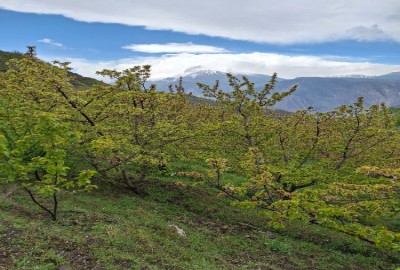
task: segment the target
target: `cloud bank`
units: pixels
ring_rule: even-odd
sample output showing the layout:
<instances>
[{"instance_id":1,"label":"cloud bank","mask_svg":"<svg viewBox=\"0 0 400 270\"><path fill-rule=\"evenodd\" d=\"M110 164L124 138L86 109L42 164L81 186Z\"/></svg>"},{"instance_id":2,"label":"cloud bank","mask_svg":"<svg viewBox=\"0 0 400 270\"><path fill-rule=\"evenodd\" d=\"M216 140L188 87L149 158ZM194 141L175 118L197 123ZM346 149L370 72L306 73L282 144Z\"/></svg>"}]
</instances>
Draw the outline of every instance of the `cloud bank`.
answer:
<instances>
[{"instance_id":1,"label":"cloud bank","mask_svg":"<svg viewBox=\"0 0 400 270\"><path fill-rule=\"evenodd\" d=\"M142 26L148 29L170 30L192 34L202 34L240 40L280 44L323 42L342 40L372 41L389 40L400 42L400 0L386 0L382 1L372 0L321 0L317 1L309 0L254 0L242 1L220 0L216 1L206 0L202 1L194 0L172 0L168 1L158 0L99 0L95 1L85 0L2 0L0 4L0 8L14 11L47 14L60 14L79 21L92 22L117 23L134 26Z\"/></svg>"},{"instance_id":2,"label":"cloud bank","mask_svg":"<svg viewBox=\"0 0 400 270\"><path fill-rule=\"evenodd\" d=\"M187 53L170 55L164 55L157 57L147 57L127 59L122 59L114 61L90 61L83 59L72 58L58 59L64 61L69 61L75 72L90 77L102 78L95 75L95 71L103 69L114 69L121 70L137 65L151 64L152 68L152 79L156 80L171 77L178 77L187 74L189 70L205 69L226 72L231 72L249 74L263 74L270 75L277 72L280 77L289 79L291 78L309 76L339 76L360 74L367 75L380 75L396 71L400 71L400 65L394 65L378 64L366 62L352 62L348 60L334 60L330 57L302 56L290 56L281 54L265 53L256 53L238 54L191 54ZM47 60L54 60L41 56Z\"/></svg>"}]
</instances>

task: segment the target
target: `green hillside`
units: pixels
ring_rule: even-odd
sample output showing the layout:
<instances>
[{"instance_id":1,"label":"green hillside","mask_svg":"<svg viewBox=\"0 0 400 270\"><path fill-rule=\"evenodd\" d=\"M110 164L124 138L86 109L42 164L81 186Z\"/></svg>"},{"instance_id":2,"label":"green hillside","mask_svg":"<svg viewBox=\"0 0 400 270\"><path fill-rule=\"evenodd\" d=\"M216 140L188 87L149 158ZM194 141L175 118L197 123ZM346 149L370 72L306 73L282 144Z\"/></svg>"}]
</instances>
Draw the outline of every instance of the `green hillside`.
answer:
<instances>
[{"instance_id":1,"label":"green hillside","mask_svg":"<svg viewBox=\"0 0 400 270\"><path fill-rule=\"evenodd\" d=\"M99 82L98 80L91 78L82 76L78 74L71 72L69 72L69 74L72 78L71 83L76 87L89 87ZM19 52L11 52L1 51L0 49L0 72L5 72L7 69L6 62L12 59L19 59L23 58L23 54Z\"/></svg>"},{"instance_id":2,"label":"green hillside","mask_svg":"<svg viewBox=\"0 0 400 270\"><path fill-rule=\"evenodd\" d=\"M252 82L245 77L241 80L233 75L227 74L232 90L222 90L217 85L197 84L204 95L214 101L191 99L179 85L166 91L145 85L150 75L150 66L136 66L122 71L104 70L99 73L115 83L89 86L97 81L77 76L74 85L69 84L72 75L67 66L47 64L32 53L13 62L9 69L0 73L0 269L52 270L91 269L164 269L343 270L399 270L400 260L400 133L391 116L399 113L382 104L368 107L361 96L356 102L325 113L316 113L311 109L287 113L273 111L273 106L296 91L296 85L283 92L271 93L278 78L275 73L262 90L257 91ZM13 56L9 53L2 53L4 60Z\"/></svg>"},{"instance_id":3,"label":"green hillside","mask_svg":"<svg viewBox=\"0 0 400 270\"><path fill-rule=\"evenodd\" d=\"M0 72L4 72L7 70L6 63L8 61L12 59L21 59L23 56L23 54L18 52L9 52L1 51L0 49Z\"/></svg>"},{"instance_id":4,"label":"green hillside","mask_svg":"<svg viewBox=\"0 0 400 270\"><path fill-rule=\"evenodd\" d=\"M158 176L158 180L150 180L146 185L147 196L141 197L131 193L108 189L88 194L72 195L66 193L62 195L62 208L58 222L49 222L45 213L39 214L37 208L28 202L26 196L18 191L10 194L11 187L2 190L0 198L0 269L54 269L65 266L57 269L195 269L203 270L212 269L219 270L224 269L341 270L352 269L356 270L393 269L400 264L400 255L391 255L362 242L355 242L353 238L310 225L294 224L283 231L277 231L265 224L264 220L253 212L232 207L227 200L217 198L212 190L201 187L195 188L176 185L174 181L183 180L177 177L167 178ZM169 225L175 225L184 230L187 236L181 236Z\"/></svg>"}]
</instances>

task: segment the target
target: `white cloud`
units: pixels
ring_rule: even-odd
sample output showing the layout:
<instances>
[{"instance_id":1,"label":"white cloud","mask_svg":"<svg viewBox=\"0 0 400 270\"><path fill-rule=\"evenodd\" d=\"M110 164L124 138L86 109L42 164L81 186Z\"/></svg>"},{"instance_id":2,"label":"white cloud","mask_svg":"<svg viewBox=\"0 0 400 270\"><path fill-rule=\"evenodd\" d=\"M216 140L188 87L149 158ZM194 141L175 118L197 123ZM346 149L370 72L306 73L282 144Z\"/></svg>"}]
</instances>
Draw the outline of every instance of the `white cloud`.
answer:
<instances>
[{"instance_id":1,"label":"white cloud","mask_svg":"<svg viewBox=\"0 0 400 270\"><path fill-rule=\"evenodd\" d=\"M62 47L64 47L63 44L56 42L48 38L43 38L45 39L38 40L37 42L48 44L48 45L61 48Z\"/></svg>"},{"instance_id":2,"label":"white cloud","mask_svg":"<svg viewBox=\"0 0 400 270\"><path fill-rule=\"evenodd\" d=\"M134 44L123 46L124 49L128 49L134 51L146 53L224 53L229 52L223 48L213 46L193 44L194 43L168 43L166 44Z\"/></svg>"},{"instance_id":3,"label":"white cloud","mask_svg":"<svg viewBox=\"0 0 400 270\"><path fill-rule=\"evenodd\" d=\"M386 0L382 1L372 0L316 0L250 0L244 1L220 0L216 1L206 0L171 0L167 1L159 0L97 0L95 3L91 0L1 0L0 8L23 12L29 12L47 14L61 14L79 21L92 22L118 23L136 26L143 26L149 29L171 30L193 34L199 34L251 41L284 44L333 41L344 39L349 39L365 41L390 39L400 42L399 12L400 8L400 0Z\"/></svg>"},{"instance_id":4,"label":"white cloud","mask_svg":"<svg viewBox=\"0 0 400 270\"><path fill-rule=\"evenodd\" d=\"M72 58L59 60L70 61L75 72L86 76L100 78L95 76L95 71L103 69L113 69L122 70L137 65L150 64L152 67L152 79L161 79L169 77L177 77L186 73L190 70L206 69L226 72L230 72L250 74L264 74L271 75L276 71L281 78L292 78L306 76L338 76L359 74L368 75L380 75L396 71L400 71L400 65L377 64L366 62L355 62L347 60L334 60L330 57L302 56L292 56L280 54L266 53L230 54L185 54L165 55L158 57L148 57L128 59L122 59L114 61L90 61L83 59L76 59Z\"/></svg>"}]
</instances>

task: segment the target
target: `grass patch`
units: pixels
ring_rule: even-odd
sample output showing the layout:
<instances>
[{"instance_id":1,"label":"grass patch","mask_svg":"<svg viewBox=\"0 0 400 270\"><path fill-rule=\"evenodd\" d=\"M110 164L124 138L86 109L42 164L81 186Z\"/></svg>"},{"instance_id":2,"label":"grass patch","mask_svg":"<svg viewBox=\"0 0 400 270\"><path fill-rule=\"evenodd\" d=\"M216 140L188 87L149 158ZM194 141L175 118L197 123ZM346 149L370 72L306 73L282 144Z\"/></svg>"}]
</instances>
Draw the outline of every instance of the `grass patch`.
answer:
<instances>
[{"instance_id":1,"label":"grass patch","mask_svg":"<svg viewBox=\"0 0 400 270\"><path fill-rule=\"evenodd\" d=\"M321 228L302 224L292 224L284 230L277 231L267 226L265 221L257 215L257 210L244 210L232 207L226 199L216 197L214 191L202 186L193 187L175 185L176 177L167 176L162 180L149 180L143 188L148 192L149 196L143 197L110 189L91 193L74 195L67 193L61 194L59 220L54 223L33 204L24 193L17 191L11 199L0 201L0 269L55 269L65 264L75 269L289 269L394 269L400 262L400 256L383 251L363 242L356 242L350 237ZM186 236L180 236L171 224L185 231Z\"/></svg>"}]
</instances>

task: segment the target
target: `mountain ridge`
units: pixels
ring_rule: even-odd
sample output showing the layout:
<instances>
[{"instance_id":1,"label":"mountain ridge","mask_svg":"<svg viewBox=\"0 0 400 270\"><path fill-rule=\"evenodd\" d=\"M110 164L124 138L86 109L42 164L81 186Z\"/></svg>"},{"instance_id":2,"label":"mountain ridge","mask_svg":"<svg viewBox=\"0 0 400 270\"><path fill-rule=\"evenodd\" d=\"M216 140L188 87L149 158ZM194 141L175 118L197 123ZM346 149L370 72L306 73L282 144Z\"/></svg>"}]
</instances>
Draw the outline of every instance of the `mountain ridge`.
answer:
<instances>
[{"instance_id":1,"label":"mountain ridge","mask_svg":"<svg viewBox=\"0 0 400 270\"><path fill-rule=\"evenodd\" d=\"M346 77L300 77L292 79L288 79L278 78L275 89L277 92L285 91L295 84L299 85L297 90L292 94L276 105L276 108L287 111L294 111L312 106L315 110L322 111L328 111L345 104L350 104L356 101L358 97L363 96L367 105L382 103L395 107L400 105L400 71L378 76ZM197 96L202 96L201 90L197 87L197 82L213 85L217 79L220 84L220 88L228 92L230 87L225 73L217 71L212 72L204 72L200 70L186 75L182 77L182 83L186 90ZM271 76L258 74L244 74L232 73L240 79L245 76L255 84L256 89L262 89L264 85L270 80ZM179 83L179 78L167 78L165 79L152 81L162 90L167 89L169 85Z\"/></svg>"}]
</instances>

